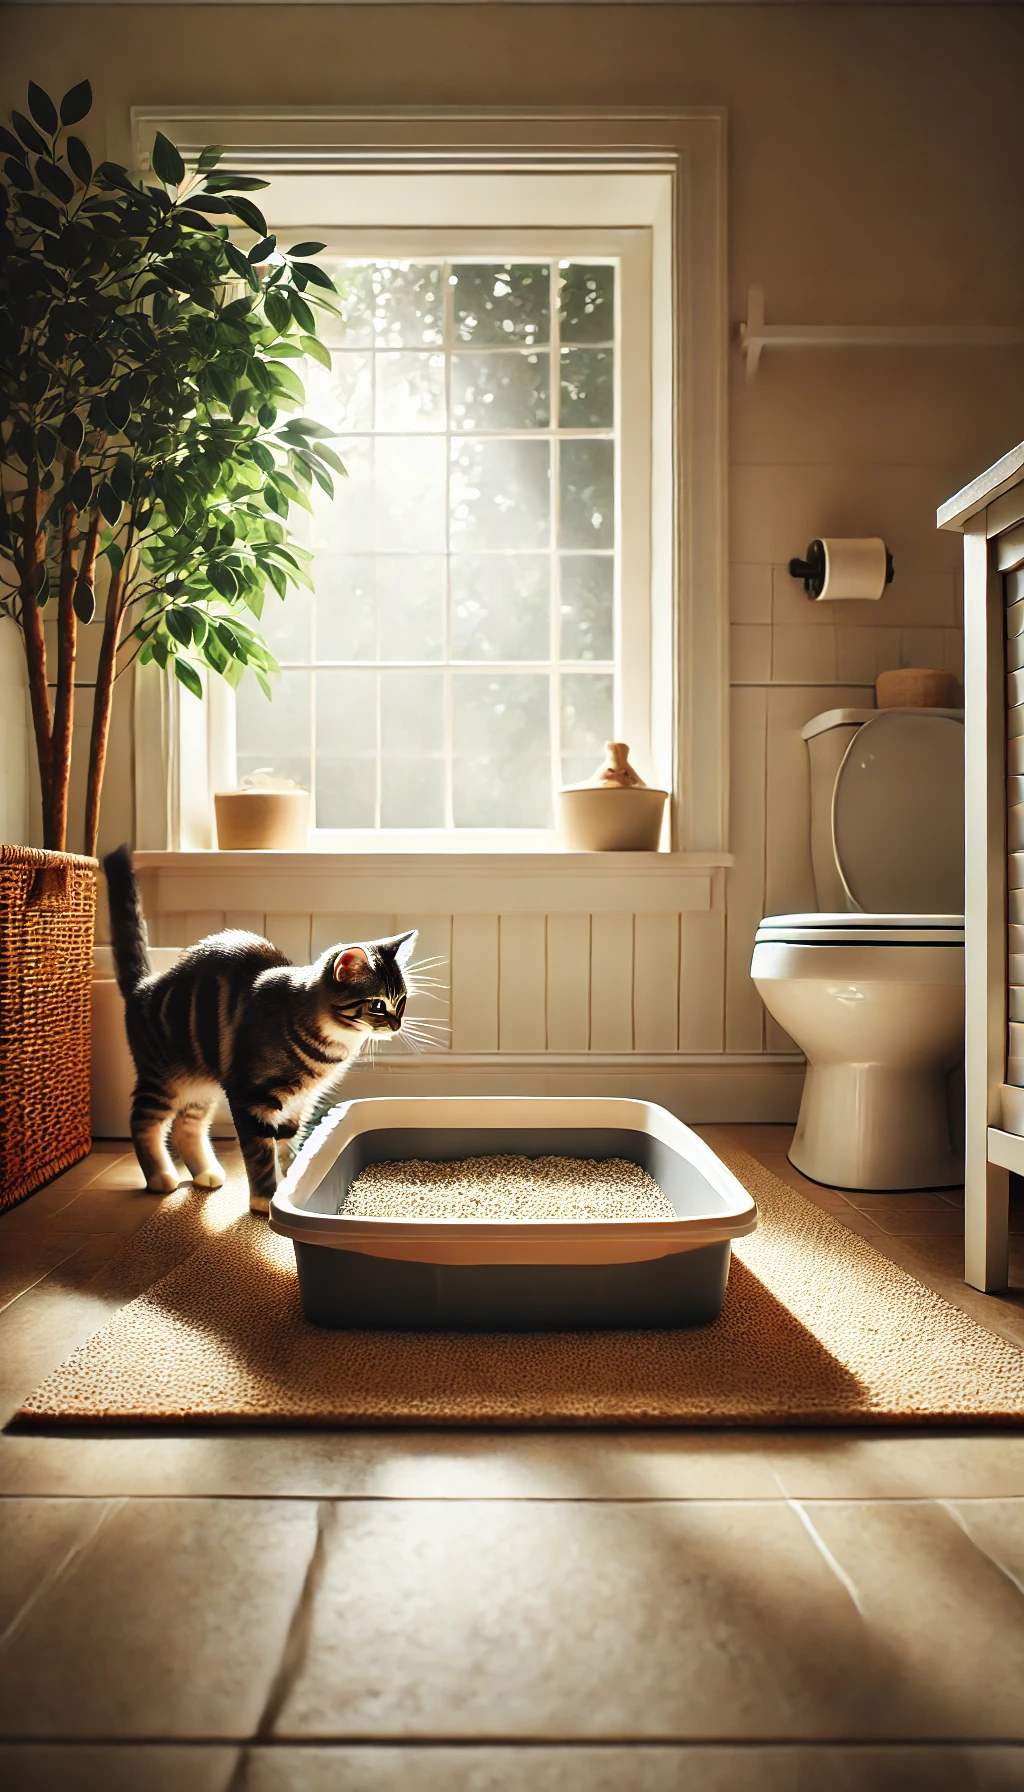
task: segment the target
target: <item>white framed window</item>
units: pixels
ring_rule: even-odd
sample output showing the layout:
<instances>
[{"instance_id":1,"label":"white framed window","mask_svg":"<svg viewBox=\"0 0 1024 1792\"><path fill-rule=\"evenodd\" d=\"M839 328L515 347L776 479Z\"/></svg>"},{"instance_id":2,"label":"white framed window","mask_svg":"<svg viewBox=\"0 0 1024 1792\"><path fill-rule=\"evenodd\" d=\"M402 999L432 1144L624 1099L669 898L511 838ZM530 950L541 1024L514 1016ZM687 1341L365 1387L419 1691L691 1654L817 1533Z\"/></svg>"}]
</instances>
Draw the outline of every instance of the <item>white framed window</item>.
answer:
<instances>
[{"instance_id":1,"label":"white framed window","mask_svg":"<svg viewBox=\"0 0 1024 1792\"><path fill-rule=\"evenodd\" d=\"M559 235L555 232L416 231L414 242L389 241L386 259L345 254L345 233L331 232L325 262L341 289L343 321L326 327L333 369L306 366L307 409L334 430L348 473L333 502L315 495L310 528L315 592L267 602L262 627L283 668L269 704L251 677L237 698L237 773L273 770L312 789L318 846L344 848L425 845L551 846L553 789L591 776L610 736L629 739L638 766L651 777L650 546L650 254L643 232Z\"/></svg>"},{"instance_id":2,"label":"white framed window","mask_svg":"<svg viewBox=\"0 0 1024 1792\"><path fill-rule=\"evenodd\" d=\"M363 261L581 259L617 266L620 364L617 370L615 732L636 746L641 774L671 790L668 845L674 853L720 854L728 849L727 339L725 259L725 116L720 108L513 110L431 108L134 108L132 121L142 167L155 129L165 130L187 154L210 140L226 145L229 162L273 177L263 205L270 222L296 239L315 235L343 258ZM169 802L165 838L176 849L213 844L210 791L234 776L234 723L213 680L205 724L176 690L163 694L160 711L180 795ZM315 844L367 851L414 846L423 851L550 848L548 831L515 827L490 840L488 829L323 830ZM135 759L145 772L160 756L152 692L136 719ZM645 293L629 321L626 294L631 251L646 257Z\"/></svg>"}]
</instances>

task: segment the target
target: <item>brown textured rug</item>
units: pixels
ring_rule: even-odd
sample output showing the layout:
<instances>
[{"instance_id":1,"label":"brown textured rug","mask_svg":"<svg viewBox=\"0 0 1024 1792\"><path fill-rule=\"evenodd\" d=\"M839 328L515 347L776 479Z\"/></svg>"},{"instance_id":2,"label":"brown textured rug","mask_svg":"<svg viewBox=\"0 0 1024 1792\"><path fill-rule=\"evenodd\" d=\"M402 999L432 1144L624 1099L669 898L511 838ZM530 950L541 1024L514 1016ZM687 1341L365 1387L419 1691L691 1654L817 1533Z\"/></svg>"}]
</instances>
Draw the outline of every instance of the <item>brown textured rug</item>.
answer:
<instances>
[{"instance_id":1,"label":"brown textured rug","mask_svg":"<svg viewBox=\"0 0 1024 1792\"><path fill-rule=\"evenodd\" d=\"M737 1148L721 1154L759 1202L760 1230L736 1243L724 1309L716 1323L696 1330L527 1334L421 1334L324 1331L303 1321L291 1244L248 1213L245 1191L237 1180L218 1193L179 1190L139 1232L112 1267L107 1288L129 1302L36 1390L18 1415L23 1422L110 1423L165 1422L322 1425L803 1425L929 1422L1024 1422L1024 1354L940 1298Z\"/></svg>"}]
</instances>

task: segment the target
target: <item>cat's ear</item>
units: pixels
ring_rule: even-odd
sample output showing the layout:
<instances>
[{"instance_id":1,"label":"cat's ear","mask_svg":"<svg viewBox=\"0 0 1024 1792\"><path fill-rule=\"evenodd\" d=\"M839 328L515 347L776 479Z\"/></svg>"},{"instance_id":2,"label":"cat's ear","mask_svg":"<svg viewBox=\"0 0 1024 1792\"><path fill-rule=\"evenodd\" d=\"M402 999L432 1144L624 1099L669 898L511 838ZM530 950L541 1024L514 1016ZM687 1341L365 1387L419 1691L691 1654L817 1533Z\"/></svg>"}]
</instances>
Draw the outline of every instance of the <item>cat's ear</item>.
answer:
<instances>
[{"instance_id":1,"label":"cat's ear","mask_svg":"<svg viewBox=\"0 0 1024 1792\"><path fill-rule=\"evenodd\" d=\"M360 945L344 949L339 953L334 962L333 973L335 980L342 983L361 980L369 969L369 961L365 951Z\"/></svg>"},{"instance_id":2,"label":"cat's ear","mask_svg":"<svg viewBox=\"0 0 1024 1792\"><path fill-rule=\"evenodd\" d=\"M378 949L384 954L393 958L400 968L405 968L411 957L417 937L417 930L411 930L402 934L378 942Z\"/></svg>"}]
</instances>

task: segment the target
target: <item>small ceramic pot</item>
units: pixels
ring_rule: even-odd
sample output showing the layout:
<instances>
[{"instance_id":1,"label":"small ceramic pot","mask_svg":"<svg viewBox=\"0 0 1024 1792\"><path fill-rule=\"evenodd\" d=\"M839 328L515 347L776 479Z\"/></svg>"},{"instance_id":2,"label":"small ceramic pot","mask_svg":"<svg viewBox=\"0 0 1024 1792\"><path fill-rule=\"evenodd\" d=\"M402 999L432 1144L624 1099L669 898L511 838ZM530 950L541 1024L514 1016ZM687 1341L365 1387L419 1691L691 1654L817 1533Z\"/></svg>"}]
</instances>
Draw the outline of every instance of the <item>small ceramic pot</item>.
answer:
<instances>
[{"instance_id":1,"label":"small ceramic pot","mask_svg":"<svg viewBox=\"0 0 1024 1792\"><path fill-rule=\"evenodd\" d=\"M310 795L304 791L258 789L214 793L218 846L219 850L256 850L298 851L306 849L310 818Z\"/></svg>"},{"instance_id":2,"label":"small ceramic pot","mask_svg":"<svg viewBox=\"0 0 1024 1792\"><path fill-rule=\"evenodd\" d=\"M588 852L617 851L655 851L659 848L667 792L646 787L592 786L562 789L556 793L556 812L560 843L566 850Z\"/></svg>"}]
</instances>

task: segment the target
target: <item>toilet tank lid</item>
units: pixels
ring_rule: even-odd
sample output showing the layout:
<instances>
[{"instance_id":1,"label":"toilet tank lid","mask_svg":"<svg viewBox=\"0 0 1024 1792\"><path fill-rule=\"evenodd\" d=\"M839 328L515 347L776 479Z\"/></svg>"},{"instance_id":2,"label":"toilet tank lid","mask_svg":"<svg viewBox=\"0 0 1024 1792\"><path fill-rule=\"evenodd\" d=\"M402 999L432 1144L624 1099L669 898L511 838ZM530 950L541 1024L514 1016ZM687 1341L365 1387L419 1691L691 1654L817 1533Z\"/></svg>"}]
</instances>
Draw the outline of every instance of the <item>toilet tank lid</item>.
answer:
<instances>
[{"instance_id":1,"label":"toilet tank lid","mask_svg":"<svg viewBox=\"0 0 1024 1792\"><path fill-rule=\"evenodd\" d=\"M899 713L926 716L942 716L963 721L964 713L963 709L902 707L883 711L873 708L851 708L833 708L810 719L801 730L804 741L836 727L860 726L883 713Z\"/></svg>"}]
</instances>

